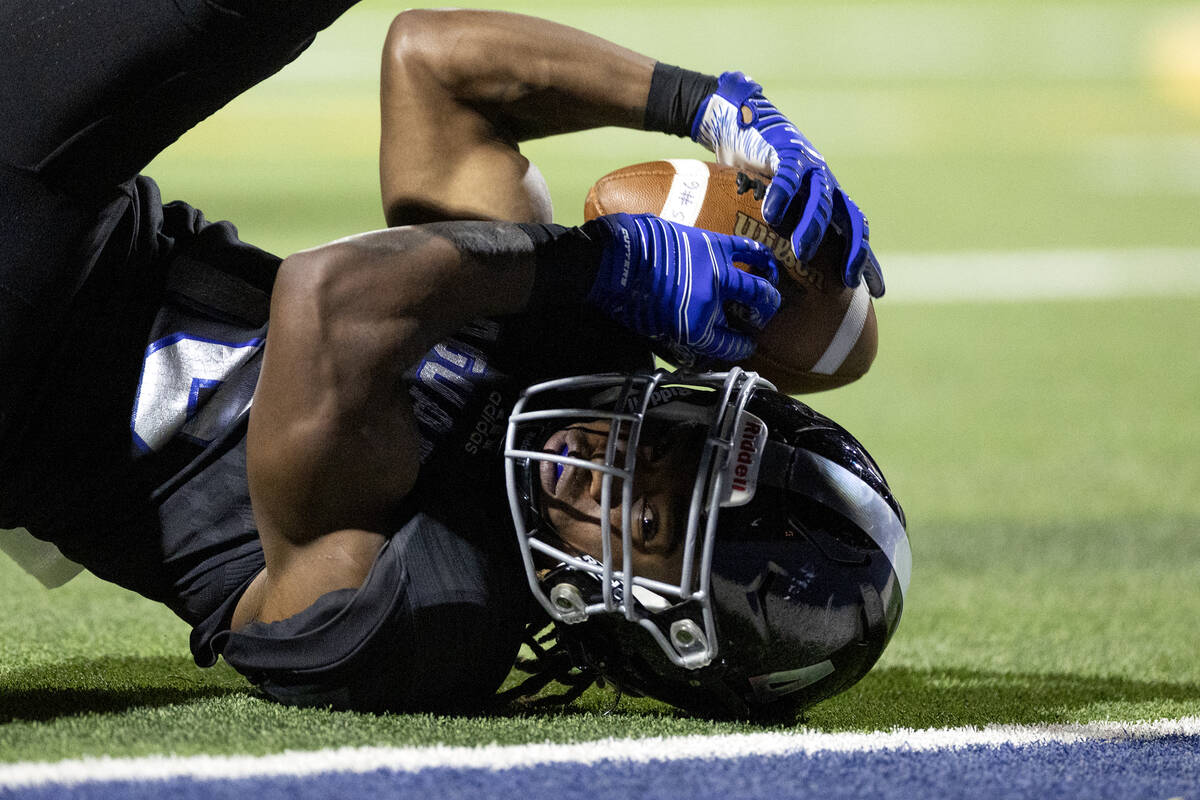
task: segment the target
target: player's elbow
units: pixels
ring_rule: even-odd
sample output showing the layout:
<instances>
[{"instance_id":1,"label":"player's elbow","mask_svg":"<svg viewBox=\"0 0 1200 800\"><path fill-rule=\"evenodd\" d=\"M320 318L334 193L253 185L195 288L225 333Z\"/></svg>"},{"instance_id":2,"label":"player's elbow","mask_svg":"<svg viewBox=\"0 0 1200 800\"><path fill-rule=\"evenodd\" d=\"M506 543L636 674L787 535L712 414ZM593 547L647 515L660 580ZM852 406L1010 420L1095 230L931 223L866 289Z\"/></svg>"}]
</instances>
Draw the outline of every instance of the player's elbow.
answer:
<instances>
[{"instance_id":1,"label":"player's elbow","mask_svg":"<svg viewBox=\"0 0 1200 800\"><path fill-rule=\"evenodd\" d=\"M384 45L382 63L382 82L385 87L404 86L421 98L439 93L458 100L494 99L506 71L503 67L512 56L505 51L506 36L502 30L501 14L459 9L411 9L398 14L391 23Z\"/></svg>"},{"instance_id":2,"label":"player's elbow","mask_svg":"<svg viewBox=\"0 0 1200 800\"><path fill-rule=\"evenodd\" d=\"M304 383L310 396L304 414L327 420L346 416L346 403L354 395L346 390L354 383L347 380L347 363L339 354L344 348L342 331L349 326L337 296L344 291L338 287L337 256L330 248L325 247L290 255L281 263L273 288L264 375L272 378L267 384L294 386ZM264 382L260 380L260 394Z\"/></svg>"},{"instance_id":3,"label":"player's elbow","mask_svg":"<svg viewBox=\"0 0 1200 800\"><path fill-rule=\"evenodd\" d=\"M325 327L332 308L332 297L335 293L336 269L336 258L326 246L317 249L300 252L287 257L281 262L272 291L271 318L272 333L278 330L298 330L319 331Z\"/></svg>"},{"instance_id":4,"label":"player's elbow","mask_svg":"<svg viewBox=\"0 0 1200 800\"><path fill-rule=\"evenodd\" d=\"M444 80L445 72L441 63L446 53L451 11L424 9L409 9L397 15L390 25L384 44L382 69L385 77L404 75L411 81L416 75L427 81Z\"/></svg>"}]
</instances>

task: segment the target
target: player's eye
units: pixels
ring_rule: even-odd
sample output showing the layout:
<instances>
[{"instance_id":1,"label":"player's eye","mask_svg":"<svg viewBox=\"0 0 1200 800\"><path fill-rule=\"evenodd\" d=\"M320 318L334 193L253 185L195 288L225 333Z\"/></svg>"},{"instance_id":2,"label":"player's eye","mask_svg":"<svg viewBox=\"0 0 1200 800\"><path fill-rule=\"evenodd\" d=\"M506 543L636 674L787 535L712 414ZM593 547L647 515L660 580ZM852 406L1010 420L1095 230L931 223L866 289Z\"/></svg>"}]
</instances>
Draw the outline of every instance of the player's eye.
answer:
<instances>
[{"instance_id":1,"label":"player's eye","mask_svg":"<svg viewBox=\"0 0 1200 800\"><path fill-rule=\"evenodd\" d=\"M658 531L658 519L653 506L643 500L641 518L642 540L643 544L649 543L654 538Z\"/></svg>"}]
</instances>

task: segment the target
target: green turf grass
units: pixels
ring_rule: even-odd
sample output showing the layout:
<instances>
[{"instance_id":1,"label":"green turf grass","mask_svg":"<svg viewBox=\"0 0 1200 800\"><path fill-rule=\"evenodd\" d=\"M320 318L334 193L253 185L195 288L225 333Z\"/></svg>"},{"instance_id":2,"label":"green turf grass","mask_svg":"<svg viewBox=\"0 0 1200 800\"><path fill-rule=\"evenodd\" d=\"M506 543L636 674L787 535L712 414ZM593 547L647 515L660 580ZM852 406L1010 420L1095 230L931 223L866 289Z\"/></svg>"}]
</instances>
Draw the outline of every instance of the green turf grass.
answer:
<instances>
[{"instance_id":1,"label":"green turf grass","mask_svg":"<svg viewBox=\"0 0 1200 800\"><path fill-rule=\"evenodd\" d=\"M1200 381L1200 360L1190 351L1168 366L1153 357L1161 330L1183 338L1200 336L1200 300L968 305L896 305L881 313L890 353L859 385L808 399L854 429L878 457L908 511L914 554L913 580L905 618L880 666L851 691L810 711L806 724L821 730L1149 718L1200 714L1200 666L1195 645L1200 599L1195 580L1200 557L1200 472L1187 451L1197 442L1198 419L1188 394ZM684 719L648 701L623 700L616 715L545 712L469 719L341 714L280 708L261 700L227 667L199 671L186 656L186 627L161 608L86 576L50 593L4 562L0 571L9 590L8 613L0 624L0 759L13 760L95 754L246 752L343 745L513 742L747 730L751 727ZM581 709L604 710L612 696L597 691L583 698ZM1068 359L1057 371L1046 362Z\"/></svg>"}]
</instances>

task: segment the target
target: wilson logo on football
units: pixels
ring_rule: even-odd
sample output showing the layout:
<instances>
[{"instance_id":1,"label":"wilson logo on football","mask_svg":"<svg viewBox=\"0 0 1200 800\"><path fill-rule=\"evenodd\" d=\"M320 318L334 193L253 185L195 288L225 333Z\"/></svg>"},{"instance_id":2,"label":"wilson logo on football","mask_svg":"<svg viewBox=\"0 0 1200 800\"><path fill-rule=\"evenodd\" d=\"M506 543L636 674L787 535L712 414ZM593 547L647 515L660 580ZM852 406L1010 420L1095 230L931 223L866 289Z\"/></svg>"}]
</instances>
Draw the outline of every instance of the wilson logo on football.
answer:
<instances>
[{"instance_id":1,"label":"wilson logo on football","mask_svg":"<svg viewBox=\"0 0 1200 800\"><path fill-rule=\"evenodd\" d=\"M804 285L812 286L819 291L824 291L825 277L821 272L808 268L796 259L789 240L780 236L762 221L738 210L733 228L733 234L756 240L770 248L779 262L795 280Z\"/></svg>"},{"instance_id":2,"label":"wilson logo on football","mask_svg":"<svg viewBox=\"0 0 1200 800\"><path fill-rule=\"evenodd\" d=\"M728 491L721 504L724 507L744 505L754 497L763 450L767 439L767 428L762 420L746 411L741 418L737 435L724 472L724 477Z\"/></svg>"}]
</instances>

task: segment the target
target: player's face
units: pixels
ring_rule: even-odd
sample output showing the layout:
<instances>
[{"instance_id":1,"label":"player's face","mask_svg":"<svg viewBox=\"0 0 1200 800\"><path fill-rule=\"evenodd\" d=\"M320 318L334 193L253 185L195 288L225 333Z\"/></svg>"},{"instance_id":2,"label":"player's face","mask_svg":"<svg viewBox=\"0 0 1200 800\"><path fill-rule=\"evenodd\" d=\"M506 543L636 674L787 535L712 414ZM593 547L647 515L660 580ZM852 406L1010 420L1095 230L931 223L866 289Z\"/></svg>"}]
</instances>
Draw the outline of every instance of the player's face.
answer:
<instances>
[{"instance_id":1,"label":"player's face","mask_svg":"<svg viewBox=\"0 0 1200 800\"><path fill-rule=\"evenodd\" d=\"M632 562L634 575L676 584L681 576L687 517L704 430L679 426L646 427L643 431L638 446L632 505ZM543 512L566 544L602 560L601 500L603 472L545 461L540 464ZM610 427L608 421L589 421L569 426L551 436L542 448L547 452L575 457L604 464ZM613 478L610 505L612 549L617 570L622 562L621 480ZM623 464L626 442L619 442L617 464Z\"/></svg>"}]
</instances>

